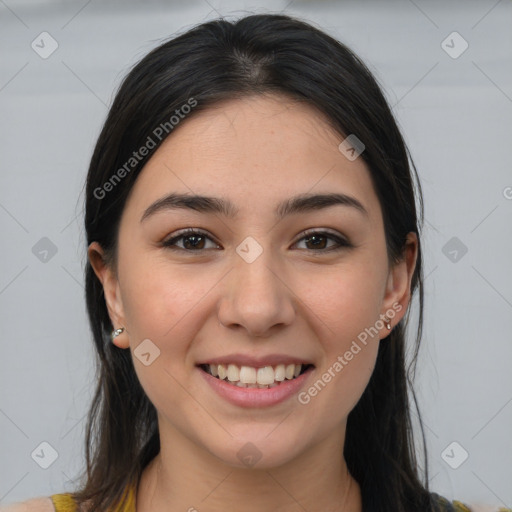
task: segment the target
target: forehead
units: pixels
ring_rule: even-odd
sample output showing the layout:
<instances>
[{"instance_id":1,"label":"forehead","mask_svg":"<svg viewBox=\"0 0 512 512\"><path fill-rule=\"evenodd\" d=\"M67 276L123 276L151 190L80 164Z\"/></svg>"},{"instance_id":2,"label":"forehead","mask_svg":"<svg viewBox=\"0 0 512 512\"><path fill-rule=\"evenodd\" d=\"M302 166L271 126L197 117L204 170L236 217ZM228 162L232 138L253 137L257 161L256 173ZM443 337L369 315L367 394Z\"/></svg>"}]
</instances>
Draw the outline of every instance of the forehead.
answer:
<instances>
[{"instance_id":1,"label":"forehead","mask_svg":"<svg viewBox=\"0 0 512 512\"><path fill-rule=\"evenodd\" d=\"M147 163L137 179L129 200L130 206L140 212L152 202L171 192L178 192L230 198L242 213L261 214L286 198L296 194L340 192L357 197L372 217L381 213L367 166L361 157L351 161L337 148L345 137L334 130L323 115L311 106L283 96L261 95L224 101L184 119L166 139Z\"/></svg>"}]
</instances>

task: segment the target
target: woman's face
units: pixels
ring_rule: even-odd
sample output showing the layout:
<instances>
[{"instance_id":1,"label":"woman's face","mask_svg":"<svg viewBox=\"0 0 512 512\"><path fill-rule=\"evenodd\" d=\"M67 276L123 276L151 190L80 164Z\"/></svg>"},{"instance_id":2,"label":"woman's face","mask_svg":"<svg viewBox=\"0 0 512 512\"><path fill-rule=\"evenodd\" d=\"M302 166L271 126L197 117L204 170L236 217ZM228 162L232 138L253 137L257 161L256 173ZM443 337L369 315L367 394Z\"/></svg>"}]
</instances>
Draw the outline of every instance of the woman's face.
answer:
<instances>
[{"instance_id":1,"label":"woman's face","mask_svg":"<svg viewBox=\"0 0 512 512\"><path fill-rule=\"evenodd\" d=\"M161 439L177 439L230 465L270 467L290 461L327 442L332 448L343 442L347 415L358 402L372 374L380 341L389 333L381 319L386 312L394 326L406 311L416 248L413 242L404 263L389 268L380 206L363 158L349 159L337 148L343 140L313 108L280 96L256 96L228 101L185 119L158 149L139 175L125 206L119 230L117 276L98 262L99 245L91 246L90 258L103 284L113 325L127 328L115 343L132 351L135 368L143 388L158 411ZM219 380L204 369L223 375L219 364L223 362L231 380L258 381L249 388ZM309 370L295 379L286 378L286 366L302 363ZM211 198L197 202L164 200L171 194ZM297 201L315 195L329 195L330 200ZM350 198L343 204L332 200L333 193ZM199 232L179 237L185 228ZM273 382L272 387L257 387L259 382Z\"/></svg>"}]
</instances>

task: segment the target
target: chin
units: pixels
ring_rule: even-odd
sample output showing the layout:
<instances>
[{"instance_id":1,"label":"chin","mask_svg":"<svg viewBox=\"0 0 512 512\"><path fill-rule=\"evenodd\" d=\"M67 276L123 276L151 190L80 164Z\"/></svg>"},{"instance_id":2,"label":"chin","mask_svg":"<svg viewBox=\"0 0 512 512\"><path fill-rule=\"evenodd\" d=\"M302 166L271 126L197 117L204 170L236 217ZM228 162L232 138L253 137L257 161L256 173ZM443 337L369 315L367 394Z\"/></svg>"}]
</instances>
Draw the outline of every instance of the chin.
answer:
<instances>
[{"instance_id":1,"label":"chin","mask_svg":"<svg viewBox=\"0 0 512 512\"><path fill-rule=\"evenodd\" d=\"M261 427L256 433L254 427L249 429L251 432L240 433L229 440L229 444L217 445L206 449L227 465L236 468L258 470L268 470L282 466L294 460L307 446L301 446L297 441L300 436L291 436L287 431L285 436L281 433L269 434L273 428L265 428L263 433Z\"/></svg>"}]
</instances>

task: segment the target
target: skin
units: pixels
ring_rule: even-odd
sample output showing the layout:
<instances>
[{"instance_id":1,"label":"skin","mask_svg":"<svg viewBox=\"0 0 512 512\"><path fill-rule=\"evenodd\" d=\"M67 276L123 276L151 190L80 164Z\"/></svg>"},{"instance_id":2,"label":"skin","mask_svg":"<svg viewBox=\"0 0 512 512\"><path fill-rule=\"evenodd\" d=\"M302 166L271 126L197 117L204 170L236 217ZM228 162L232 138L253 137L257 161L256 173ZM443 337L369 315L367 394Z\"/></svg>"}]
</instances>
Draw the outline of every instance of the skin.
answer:
<instances>
[{"instance_id":1,"label":"skin","mask_svg":"<svg viewBox=\"0 0 512 512\"><path fill-rule=\"evenodd\" d=\"M306 358L316 366L303 390L312 385L347 350L360 333L400 305L391 323L396 325L408 309L411 280L417 256L417 238L409 233L403 261L393 267L388 263L381 208L362 157L350 162L337 148L343 139L314 108L277 95L261 95L227 101L184 119L151 158L136 181L124 209L119 230L117 270L105 264L101 247L95 242L89 246L89 259L103 286L112 325L127 328L114 342L120 348L133 350L147 337L160 349L160 356L148 367L133 357L138 378L158 412L161 452L145 470L137 494L137 512L175 510L223 511L236 502L238 511L362 511L359 485L349 474L342 456L347 416L362 395L374 368L379 344L390 332L385 327L306 405L300 404L295 396L280 404L258 409L241 408L225 401L206 384L195 365L201 360L233 353L260 355L279 353ZM150 204L170 192L193 193L230 199L241 211L236 219L185 210L161 211L141 222L142 214ZM276 223L273 212L277 203L298 193L342 192L357 198L368 212L367 218L352 207L340 206L291 215ZM186 252L183 238L176 243L183 249L174 251L161 245L183 227L202 229L210 238ZM328 230L348 239L354 247L326 252L337 242L327 238L319 248L304 238L303 229ZM234 249L248 236L252 236L264 251L252 264L241 258ZM263 457L252 467L244 466L236 454L248 441L255 445Z\"/></svg>"}]
</instances>

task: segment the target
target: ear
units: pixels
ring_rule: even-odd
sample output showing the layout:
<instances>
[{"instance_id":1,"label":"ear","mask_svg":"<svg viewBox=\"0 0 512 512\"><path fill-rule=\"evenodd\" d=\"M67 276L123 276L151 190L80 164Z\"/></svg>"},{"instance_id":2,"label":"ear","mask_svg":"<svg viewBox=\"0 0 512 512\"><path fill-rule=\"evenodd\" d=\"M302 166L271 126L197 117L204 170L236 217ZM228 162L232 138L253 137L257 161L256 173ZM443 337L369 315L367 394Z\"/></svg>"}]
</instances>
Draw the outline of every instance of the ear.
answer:
<instances>
[{"instance_id":1,"label":"ear","mask_svg":"<svg viewBox=\"0 0 512 512\"><path fill-rule=\"evenodd\" d=\"M416 233L411 232L407 235L405 245L401 261L391 267L390 269L383 301L383 309L381 312L381 319L386 315L391 321L391 326L396 325L406 313L411 297L411 286L412 278L415 269L418 252L418 239ZM383 328L381 339L388 336L390 332L386 327Z\"/></svg>"},{"instance_id":2,"label":"ear","mask_svg":"<svg viewBox=\"0 0 512 512\"><path fill-rule=\"evenodd\" d=\"M88 248L88 258L95 273L103 286L106 305L111 322L115 329L125 326L125 318L119 284L116 274L112 268L106 263L103 250L98 242L92 242ZM120 348L128 348L130 344L126 332L114 339L113 343Z\"/></svg>"}]
</instances>

